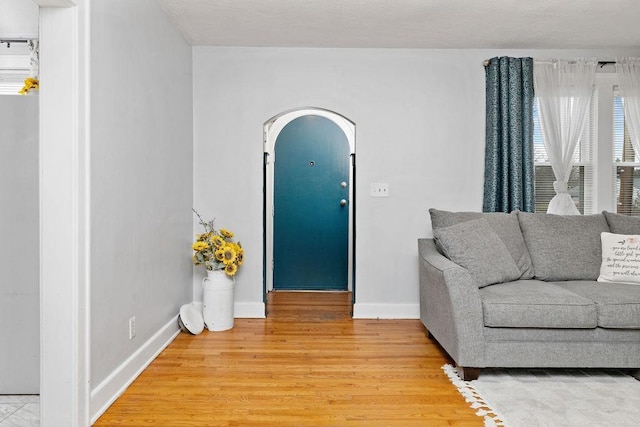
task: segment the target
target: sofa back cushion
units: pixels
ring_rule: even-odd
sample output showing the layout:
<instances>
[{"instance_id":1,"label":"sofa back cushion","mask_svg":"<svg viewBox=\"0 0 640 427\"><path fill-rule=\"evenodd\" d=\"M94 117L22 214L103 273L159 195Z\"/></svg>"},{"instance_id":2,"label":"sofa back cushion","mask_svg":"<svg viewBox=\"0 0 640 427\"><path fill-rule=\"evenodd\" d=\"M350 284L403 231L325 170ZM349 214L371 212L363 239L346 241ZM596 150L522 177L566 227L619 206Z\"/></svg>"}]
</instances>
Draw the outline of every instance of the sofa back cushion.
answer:
<instances>
[{"instance_id":1,"label":"sofa back cushion","mask_svg":"<svg viewBox=\"0 0 640 427\"><path fill-rule=\"evenodd\" d=\"M433 230L435 240L449 259L468 270L481 288L488 285L516 280L520 276L520 272L504 243L493 230L484 218L463 222L447 227L441 227Z\"/></svg>"},{"instance_id":2,"label":"sofa back cushion","mask_svg":"<svg viewBox=\"0 0 640 427\"><path fill-rule=\"evenodd\" d=\"M519 270L521 279L529 279L533 277L533 269L530 255L523 238L516 212L508 213L454 212L445 211L434 209L429 210L431 218L432 228L435 230L442 227L446 227L472 220L484 218L492 229L503 242L512 258Z\"/></svg>"},{"instance_id":3,"label":"sofa back cushion","mask_svg":"<svg viewBox=\"0 0 640 427\"><path fill-rule=\"evenodd\" d=\"M611 232L617 234L640 235L640 217L636 217L624 215L603 211L603 215L604 215L609 227Z\"/></svg>"},{"instance_id":4,"label":"sofa back cushion","mask_svg":"<svg viewBox=\"0 0 640 427\"><path fill-rule=\"evenodd\" d=\"M517 212L524 239L532 259L534 274L537 279L549 281L578 280L596 280L599 276L601 261L601 248L600 233L609 231L608 225L603 215L558 215L539 213L531 213Z\"/></svg>"}]
</instances>

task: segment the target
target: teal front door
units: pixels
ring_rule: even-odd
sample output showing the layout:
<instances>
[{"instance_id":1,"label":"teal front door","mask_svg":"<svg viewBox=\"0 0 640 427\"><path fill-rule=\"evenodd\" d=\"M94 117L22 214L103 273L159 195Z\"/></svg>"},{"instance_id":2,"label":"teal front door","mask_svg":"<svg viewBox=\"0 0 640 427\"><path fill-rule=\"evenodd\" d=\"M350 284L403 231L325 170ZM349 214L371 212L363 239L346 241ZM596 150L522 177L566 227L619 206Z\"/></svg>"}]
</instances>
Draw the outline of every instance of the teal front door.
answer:
<instances>
[{"instance_id":1,"label":"teal front door","mask_svg":"<svg viewBox=\"0 0 640 427\"><path fill-rule=\"evenodd\" d=\"M350 150L346 135L333 121L321 116L309 115L294 119L285 126L276 139L274 171L273 274L274 290L347 290L348 282L349 198Z\"/></svg>"}]
</instances>

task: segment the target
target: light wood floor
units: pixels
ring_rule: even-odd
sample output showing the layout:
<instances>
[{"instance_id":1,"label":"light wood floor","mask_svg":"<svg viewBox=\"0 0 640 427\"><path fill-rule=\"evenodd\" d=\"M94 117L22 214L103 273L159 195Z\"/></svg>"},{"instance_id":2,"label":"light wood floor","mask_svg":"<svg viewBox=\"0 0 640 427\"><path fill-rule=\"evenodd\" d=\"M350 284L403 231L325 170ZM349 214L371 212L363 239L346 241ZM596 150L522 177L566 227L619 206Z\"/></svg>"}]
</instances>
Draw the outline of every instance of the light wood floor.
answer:
<instances>
[{"instance_id":1,"label":"light wood floor","mask_svg":"<svg viewBox=\"0 0 640 427\"><path fill-rule=\"evenodd\" d=\"M277 292L269 294L267 319L236 319L233 330L221 332L205 332L196 336L181 333L138 378L94 425L101 426L373 426L482 426L482 418L476 416L442 372L441 366L449 361L441 349L427 338L423 325L417 320L351 320L350 293L287 293Z\"/></svg>"}]
</instances>

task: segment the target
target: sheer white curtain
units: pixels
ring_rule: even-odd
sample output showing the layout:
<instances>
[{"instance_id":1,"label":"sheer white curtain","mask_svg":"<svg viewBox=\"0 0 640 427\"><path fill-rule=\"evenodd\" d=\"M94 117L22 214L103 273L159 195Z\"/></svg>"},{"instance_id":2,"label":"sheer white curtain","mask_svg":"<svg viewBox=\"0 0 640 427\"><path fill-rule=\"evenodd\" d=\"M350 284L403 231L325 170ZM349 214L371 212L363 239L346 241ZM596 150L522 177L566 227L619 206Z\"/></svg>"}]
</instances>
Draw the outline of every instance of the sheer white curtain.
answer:
<instances>
[{"instance_id":1,"label":"sheer white curtain","mask_svg":"<svg viewBox=\"0 0 640 427\"><path fill-rule=\"evenodd\" d=\"M636 152L640 154L640 59L636 58L624 58L616 61L616 70L618 81L618 87L623 96L624 104L625 123L629 132L632 144Z\"/></svg>"},{"instance_id":2,"label":"sheer white curtain","mask_svg":"<svg viewBox=\"0 0 640 427\"><path fill-rule=\"evenodd\" d=\"M580 215L568 191L568 182L574 161L574 151L585 126L590 104L597 64L597 60L580 59L575 61L555 60L542 60L534 62L534 81L535 95L537 99L544 142L555 177L554 187L556 194L549 203L547 213L567 215L571 214Z\"/></svg>"}]
</instances>

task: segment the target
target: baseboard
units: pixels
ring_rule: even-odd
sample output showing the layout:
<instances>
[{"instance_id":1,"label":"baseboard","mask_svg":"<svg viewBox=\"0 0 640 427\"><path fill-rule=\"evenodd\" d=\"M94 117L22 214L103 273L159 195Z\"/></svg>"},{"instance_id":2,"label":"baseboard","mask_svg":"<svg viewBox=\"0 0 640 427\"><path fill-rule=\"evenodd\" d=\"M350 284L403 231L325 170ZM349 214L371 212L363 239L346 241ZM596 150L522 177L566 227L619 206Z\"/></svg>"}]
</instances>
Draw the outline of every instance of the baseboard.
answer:
<instances>
[{"instance_id":1,"label":"baseboard","mask_svg":"<svg viewBox=\"0 0 640 427\"><path fill-rule=\"evenodd\" d=\"M166 324L133 354L91 391L90 402L90 406L91 424L93 425L97 420L113 403L116 399L122 395L127 388L148 366L177 336L180 332L177 322L177 316Z\"/></svg>"},{"instance_id":2,"label":"baseboard","mask_svg":"<svg viewBox=\"0 0 640 427\"><path fill-rule=\"evenodd\" d=\"M265 304L261 302L259 303L235 302L234 307L234 318L265 318Z\"/></svg>"},{"instance_id":3,"label":"baseboard","mask_svg":"<svg viewBox=\"0 0 640 427\"><path fill-rule=\"evenodd\" d=\"M353 318L360 319L419 319L420 315L419 304L381 304L359 303L355 303L353 307Z\"/></svg>"}]
</instances>

